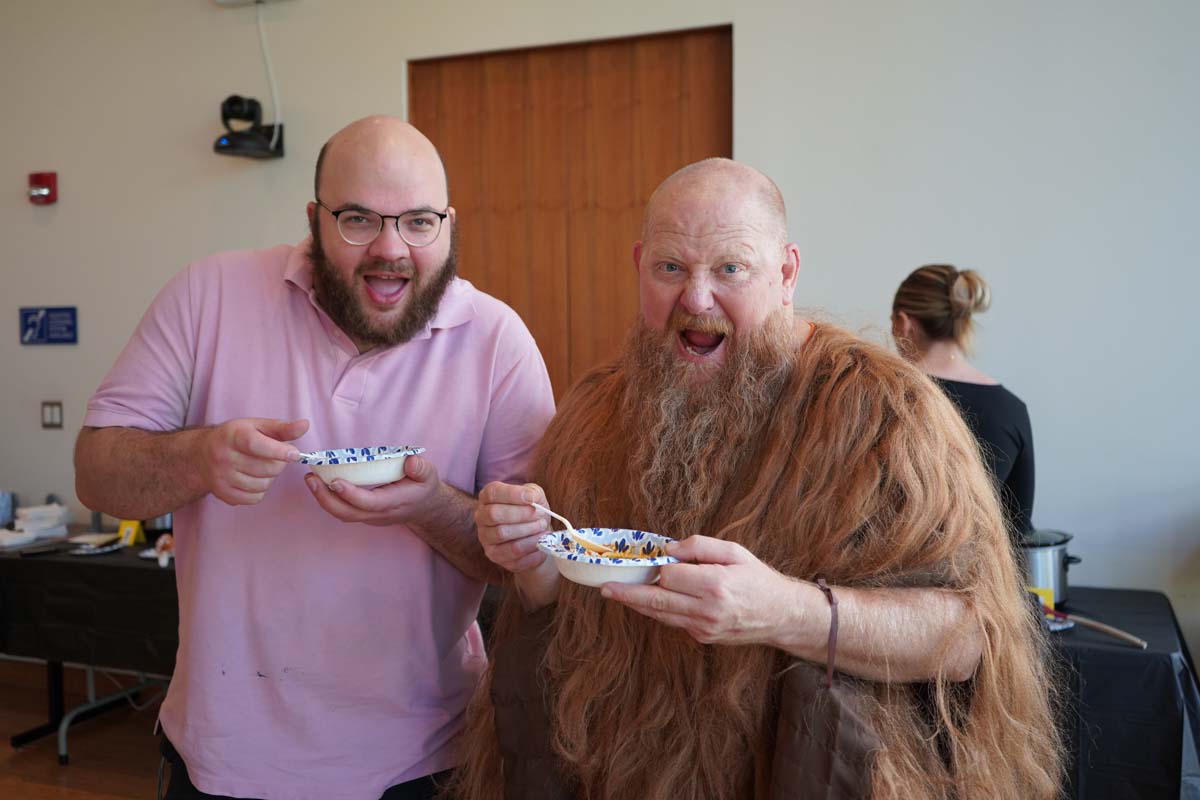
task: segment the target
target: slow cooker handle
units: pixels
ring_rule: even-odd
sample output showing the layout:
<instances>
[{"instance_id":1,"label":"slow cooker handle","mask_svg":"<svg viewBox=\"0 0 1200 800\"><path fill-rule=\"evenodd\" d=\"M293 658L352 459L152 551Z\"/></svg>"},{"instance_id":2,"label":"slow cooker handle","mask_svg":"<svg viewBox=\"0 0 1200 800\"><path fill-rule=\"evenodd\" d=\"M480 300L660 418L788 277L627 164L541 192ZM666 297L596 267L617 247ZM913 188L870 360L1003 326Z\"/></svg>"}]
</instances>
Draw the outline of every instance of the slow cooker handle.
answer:
<instances>
[{"instance_id":1,"label":"slow cooker handle","mask_svg":"<svg viewBox=\"0 0 1200 800\"><path fill-rule=\"evenodd\" d=\"M1069 568L1070 564L1077 564L1082 561L1081 557L1076 556L1072 555L1067 555L1064 561L1065 568Z\"/></svg>"}]
</instances>

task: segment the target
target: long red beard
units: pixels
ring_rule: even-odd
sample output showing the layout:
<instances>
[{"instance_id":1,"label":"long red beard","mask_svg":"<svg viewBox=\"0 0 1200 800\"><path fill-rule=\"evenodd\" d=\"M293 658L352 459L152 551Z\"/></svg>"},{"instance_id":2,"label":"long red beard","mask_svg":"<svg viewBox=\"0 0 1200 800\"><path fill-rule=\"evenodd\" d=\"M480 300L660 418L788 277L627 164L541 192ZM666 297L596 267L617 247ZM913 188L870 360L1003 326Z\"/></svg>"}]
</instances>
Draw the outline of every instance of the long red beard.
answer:
<instances>
[{"instance_id":1,"label":"long red beard","mask_svg":"<svg viewBox=\"0 0 1200 800\"><path fill-rule=\"evenodd\" d=\"M586 798L727 798L751 796L756 773L771 751L771 676L777 665L778 653L766 647L713 648L701 646L687 635L599 597L594 590L563 583L546 669L558 690L553 716L558 722L558 748L577 773ZM586 441L562 436L585 461L543 476L550 499L589 524L642 528L679 538L697 534L715 535L727 507L729 484L751 469L767 421L790 374L797 348L791 315L779 313L748 338L727 337L727 362L716 370L682 361L674 351L678 330L690 320L674 318L665 333L636 327L615 373L621 383L617 398L600 390L606 406L580 415ZM763 531L743 525L731 538L755 550ZM612 477L602 486L591 485L597 476ZM619 424L608 424L605 415L616 415Z\"/></svg>"},{"instance_id":2,"label":"long red beard","mask_svg":"<svg viewBox=\"0 0 1200 800\"><path fill-rule=\"evenodd\" d=\"M629 452L629 493L636 519L604 521L613 524L632 524L678 538L699 534L714 534L709 526L731 478L741 473L753 453L754 445L790 371L796 349L791 315L780 313L769 318L762 327L746 338L727 337L727 362L714 371L681 360L675 352L675 337L691 321L681 316L672 317L665 335L639 324L631 334L623 361L628 387L620 404Z\"/></svg>"}]
</instances>

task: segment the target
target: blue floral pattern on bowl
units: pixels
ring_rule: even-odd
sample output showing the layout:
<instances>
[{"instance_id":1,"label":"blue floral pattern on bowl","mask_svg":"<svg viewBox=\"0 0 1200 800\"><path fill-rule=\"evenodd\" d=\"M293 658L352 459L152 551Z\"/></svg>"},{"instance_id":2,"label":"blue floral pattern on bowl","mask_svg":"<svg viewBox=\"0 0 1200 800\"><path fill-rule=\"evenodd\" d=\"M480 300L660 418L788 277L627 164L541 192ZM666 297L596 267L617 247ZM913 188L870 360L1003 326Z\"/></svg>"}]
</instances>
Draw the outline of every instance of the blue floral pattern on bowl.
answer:
<instances>
[{"instance_id":1,"label":"blue floral pattern on bowl","mask_svg":"<svg viewBox=\"0 0 1200 800\"><path fill-rule=\"evenodd\" d=\"M300 464L323 466L364 462L379 461L419 454L425 451L424 447L404 446L375 446L370 447L327 450L300 454Z\"/></svg>"},{"instance_id":2,"label":"blue floral pattern on bowl","mask_svg":"<svg viewBox=\"0 0 1200 800\"><path fill-rule=\"evenodd\" d=\"M623 556L618 558L596 555L574 541L563 531L553 531L540 537L538 541L539 550L554 558L619 568L657 566L678 563L678 559L665 554L663 547L673 539L661 535L640 530L605 528L577 528L577 533L583 538L600 546L615 550Z\"/></svg>"}]
</instances>

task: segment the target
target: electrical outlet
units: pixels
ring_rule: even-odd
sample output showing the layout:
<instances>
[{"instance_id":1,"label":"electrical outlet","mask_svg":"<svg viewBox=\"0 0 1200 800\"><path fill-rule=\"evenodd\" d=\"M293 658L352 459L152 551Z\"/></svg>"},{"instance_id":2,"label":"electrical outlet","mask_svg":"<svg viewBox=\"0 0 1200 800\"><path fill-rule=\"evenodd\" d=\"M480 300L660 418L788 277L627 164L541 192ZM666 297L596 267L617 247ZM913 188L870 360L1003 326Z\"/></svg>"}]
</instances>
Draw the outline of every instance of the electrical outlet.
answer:
<instances>
[{"instance_id":1,"label":"electrical outlet","mask_svg":"<svg viewBox=\"0 0 1200 800\"><path fill-rule=\"evenodd\" d=\"M44 429L63 429L63 405L61 401L43 401L41 404L41 427Z\"/></svg>"}]
</instances>

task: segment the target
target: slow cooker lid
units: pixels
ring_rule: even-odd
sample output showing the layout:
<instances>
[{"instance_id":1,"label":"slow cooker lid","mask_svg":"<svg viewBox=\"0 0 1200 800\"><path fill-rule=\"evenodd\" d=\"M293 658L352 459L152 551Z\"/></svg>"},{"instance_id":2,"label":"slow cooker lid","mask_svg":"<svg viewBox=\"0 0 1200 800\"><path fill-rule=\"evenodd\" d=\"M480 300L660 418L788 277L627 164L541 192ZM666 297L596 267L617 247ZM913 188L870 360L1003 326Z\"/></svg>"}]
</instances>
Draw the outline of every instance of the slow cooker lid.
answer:
<instances>
[{"instance_id":1,"label":"slow cooker lid","mask_svg":"<svg viewBox=\"0 0 1200 800\"><path fill-rule=\"evenodd\" d=\"M1064 544L1073 538L1073 535L1068 533L1050 530L1035 530L1027 533L1022 539L1021 543L1023 547L1050 547Z\"/></svg>"}]
</instances>

